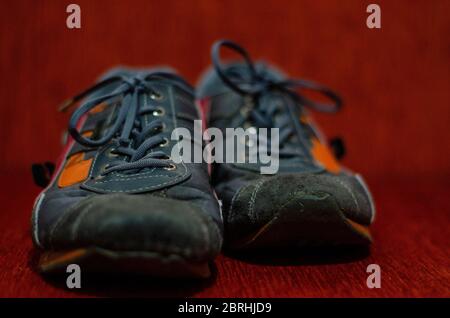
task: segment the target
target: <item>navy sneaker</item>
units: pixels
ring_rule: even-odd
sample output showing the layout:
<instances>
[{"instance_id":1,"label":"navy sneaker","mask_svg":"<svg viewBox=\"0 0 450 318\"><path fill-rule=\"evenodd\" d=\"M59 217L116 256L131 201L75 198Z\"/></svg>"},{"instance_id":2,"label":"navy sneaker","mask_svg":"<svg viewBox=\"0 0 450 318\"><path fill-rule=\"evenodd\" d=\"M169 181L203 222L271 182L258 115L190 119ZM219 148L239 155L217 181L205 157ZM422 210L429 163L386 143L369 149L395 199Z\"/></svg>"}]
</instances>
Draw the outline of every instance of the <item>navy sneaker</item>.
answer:
<instances>
[{"instance_id":1,"label":"navy sneaker","mask_svg":"<svg viewBox=\"0 0 450 318\"><path fill-rule=\"evenodd\" d=\"M42 253L38 268L44 272L65 271L68 264L74 263L80 265L82 271L121 272L145 273L157 276L175 276L206 277L210 274L209 264L220 251L222 242L222 224L219 206L209 183L209 177L206 164L176 163L170 157L173 144L171 133L175 128L182 127L192 131L195 121L200 115L196 107L193 88L175 73L167 70L148 70L114 69L106 74L97 84L69 101L63 109L83 99L83 104L73 112L69 125L70 138L51 181L37 199L33 210L32 227L35 245L39 247ZM34 168L39 184L43 184L42 170Z\"/></svg>"},{"instance_id":2,"label":"navy sneaker","mask_svg":"<svg viewBox=\"0 0 450 318\"><path fill-rule=\"evenodd\" d=\"M341 106L341 99L328 88L310 81L289 79L275 68L263 62L253 63L246 51L231 41L223 40L215 43L212 49L213 67L204 74L198 86L198 98L202 107L209 110L209 126L219 128L225 136L227 128L244 128L248 134L254 134L261 128L279 128L278 172L272 174L261 174L262 162L234 162L217 163L212 166L212 182L218 196L222 200L225 232L224 246L232 249L324 245L366 245L372 242L368 227L373 220L375 211L371 196L361 176L353 173L341 166L333 153L312 123L306 108L328 112L336 112ZM227 48L243 56L243 62L220 63L220 48ZM320 103L307 98L294 89L315 91L323 95L331 103ZM342 143L335 141L334 147L338 156L342 155ZM246 142L247 154L257 145Z\"/></svg>"}]
</instances>

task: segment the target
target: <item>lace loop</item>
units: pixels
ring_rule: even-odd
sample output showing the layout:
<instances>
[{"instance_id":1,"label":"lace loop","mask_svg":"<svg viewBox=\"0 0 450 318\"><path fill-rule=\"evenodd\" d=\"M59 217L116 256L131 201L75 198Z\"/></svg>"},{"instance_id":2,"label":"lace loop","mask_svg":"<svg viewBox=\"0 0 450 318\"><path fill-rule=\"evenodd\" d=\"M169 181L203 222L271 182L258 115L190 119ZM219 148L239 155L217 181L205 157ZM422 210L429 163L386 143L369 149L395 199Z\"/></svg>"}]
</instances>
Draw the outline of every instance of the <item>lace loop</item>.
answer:
<instances>
[{"instance_id":1,"label":"lace loop","mask_svg":"<svg viewBox=\"0 0 450 318\"><path fill-rule=\"evenodd\" d=\"M340 97L330 89L325 86L311 81L299 79L277 80L265 76L257 71L254 63L245 49L233 42L228 40L220 40L213 45L211 55L213 64L217 74L225 84L238 93L242 95L249 95L256 97L269 90L277 89L288 92L293 95L305 105L317 111L335 113L342 107L342 101ZM240 54L243 58L248 69L250 80L236 80L225 71L220 60L220 51L222 47L226 47ZM331 104L316 102L290 90L295 88L316 91L322 94L330 100ZM243 84L247 84L245 88Z\"/></svg>"}]
</instances>

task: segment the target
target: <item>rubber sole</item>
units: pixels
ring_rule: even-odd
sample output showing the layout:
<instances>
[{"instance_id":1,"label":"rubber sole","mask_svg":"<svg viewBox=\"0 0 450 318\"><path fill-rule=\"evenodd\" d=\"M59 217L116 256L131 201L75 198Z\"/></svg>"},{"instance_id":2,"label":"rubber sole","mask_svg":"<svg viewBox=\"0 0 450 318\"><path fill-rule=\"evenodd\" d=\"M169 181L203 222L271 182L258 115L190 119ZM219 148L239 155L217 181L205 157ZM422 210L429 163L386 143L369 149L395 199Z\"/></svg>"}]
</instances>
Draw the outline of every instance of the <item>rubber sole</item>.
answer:
<instances>
[{"instance_id":1,"label":"rubber sole","mask_svg":"<svg viewBox=\"0 0 450 318\"><path fill-rule=\"evenodd\" d=\"M137 252L113 251L96 247L90 247L58 252L52 251L43 252L40 257L38 264L38 269L45 274L50 274L65 273L68 265L73 264L79 265L82 271L105 273L120 273L143 274L156 277L172 277L195 278L208 278L211 274L210 268L208 262L200 263L189 262L179 255L164 255L154 252Z\"/></svg>"},{"instance_id":2,"label":"rubber sole","mask_svg":"<svg viewBox=\"0 0 450 318\"><path fill-rule=\"evenodd\" d=\"M347 218L341 210L333 198L330 197L326 200L305 203L302 199L294 200L290 202L277 212L272 219L256 231L245 237L232 243L228 242L227 248L234 249L250 249L318 246L359 245L369 245L373 241L368 226L358 223Z\"/></svg>"}]
</instances>

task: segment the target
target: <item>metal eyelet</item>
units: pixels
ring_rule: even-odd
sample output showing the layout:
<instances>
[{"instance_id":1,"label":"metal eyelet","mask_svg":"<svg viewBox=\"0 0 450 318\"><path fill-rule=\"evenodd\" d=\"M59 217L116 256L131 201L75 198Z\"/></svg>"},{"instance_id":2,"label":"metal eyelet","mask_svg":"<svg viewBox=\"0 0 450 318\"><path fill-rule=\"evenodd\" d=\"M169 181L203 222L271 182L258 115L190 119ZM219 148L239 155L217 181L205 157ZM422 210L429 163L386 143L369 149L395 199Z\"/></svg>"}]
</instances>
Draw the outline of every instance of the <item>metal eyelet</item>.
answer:
<instances>
[{"instance_id":1,"label":"metal eyelet","mask_svg":"<svg viewBox=\"0 0 450 318\"><path fill-rule=\"evenodd\" d=\"M160 117L164 115L165 113L165 112L164 108L160 107L156 107L158 108L152 112L153 116L158 117Z\"/></svg>"},{"instance_id":2,"label":"metal eyelet","mask_svg":"<svg viewBox=\"0 0 450 318\"><path fill-rule=\"evenodd\" d=\"M100 174L94 179L96 180L100 180L104 178L105 176L105 172L110 166L110 164L108 164L104 165L100 170Z\"/></svg>"},{"instance_id":3,"label":"metal eyelet","mask_svg":"<svg viewBox=\"0 0 450 318\"><path fill-rule=\"evenodd\" d=\"M164 123L162 123L161 126L158 126L154 128L154 131L157 132L162 132L166 130L166 124Z\"/></svg>"},{"instance_id":4,"label":"metal eyelet","mask_svg":"<svg viewBox=\"0 0 450 318\"><path fill-rule=\"evenodd\" d=\"M119 156L118 154L112 153L116 150L115 148L111 148L108 153L108 157L114 158Z\"/></svg>"},{"instance_id":5,"label":"metal eyelet","mask_svg":"<svg viewBox=\"0 0 450 318\"><path fill-rule=\"evenodd\" d=\"M104 179L105 176L103 175L99 175L94 178L93 179L93 180L98 181Z\"/></svg>"},{"instance_id":6,"label":"metal eyelet","mask_svg":"<svg viewBox=\"0 0 450 318\"><path fill-rule=\"evenodd\" d=\"M166 147L169 143L169 141L166 137L165 139L164 137L163 142L160 143L160 147Z\"/></svg>"},{"instance_id":7,"label":"metal eyelet","mask_svg":"<svg viewBox=\"0 0 450 318\"><path fill-rule=\"evenodd\" d=\"M176 165L172 164L171 163L168 167L164 167L165 170L172 171L176 169L177 168Z\"/></svg>"},{"instance_id":8,"label":"metal eyelet","mask_svg":"<svg viewBox=\"0 0 450 318\"><path fill-rule=\"evenodd\" d=\"M164 97L164 95L158 92L154 92L150 94L150 98L153 100L159 101L163 99Z\"/></svg>"}]
</instances>

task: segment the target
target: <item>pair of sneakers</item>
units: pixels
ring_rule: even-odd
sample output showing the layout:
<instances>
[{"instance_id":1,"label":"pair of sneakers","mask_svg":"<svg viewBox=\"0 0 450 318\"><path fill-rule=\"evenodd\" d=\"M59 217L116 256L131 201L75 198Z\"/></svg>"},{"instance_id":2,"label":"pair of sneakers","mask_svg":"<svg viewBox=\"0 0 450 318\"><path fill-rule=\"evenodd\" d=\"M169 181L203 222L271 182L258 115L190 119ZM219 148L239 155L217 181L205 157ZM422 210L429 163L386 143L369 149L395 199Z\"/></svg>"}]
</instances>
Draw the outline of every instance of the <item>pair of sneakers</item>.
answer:
<instances>
[{"instance_id":1,"label":"pair of sneakers","mask_svg":"<svg viewBox=\"0 0 450 318\"><path fill-rule=\"evenodd\" d=\"M254 63L243 48L230 41L222 40L214 44L212 50L213 66L202 77L196 90L171 69L112 69L94 85L65 104L63 110L81 102L70 118L66 146L55 171L46 179L51 170L49 165L35 166L34 175L37 182L45 187L35 201L32 217L32 234L35 245L42 250L38 268L44 272L65 271L67 265L74 263L90 271L120 271L144 273L159 276L207 277L210 273L209 264L220 252L223 244L227 249L253 249L290 248L307 245L368 244L372 241L368 229L374 217L374 209L371 197L361 177L342 167L335 158L343 150L336 142L333 147L326 146L307 114L307 107L320 111L335 112L342 106L339 97L329 89L310 81L289 79L277 69L262 62ZM173 160L173 148L181 144L172 136L176 129L194 134L198 119L226 135L228 128L244 129L251 135L264 128L276 131L278 148L269 153L278 157L276 173L262 174L261 169L265 164L258 160L252 162L248 160L216 162L209 166L204 160ZM220 52L224 46L242 55L243 62L221 63ZM330 103L317 103L296 92L296 88L316 91L324 95ZM208 146L203 140L183 138L183 142L192 146L192 158L197 150L203 153ZM249 158L247 154L261 142L258 135L256 143L244 142L245 159Z\"/></svg>"}]
</instances>

